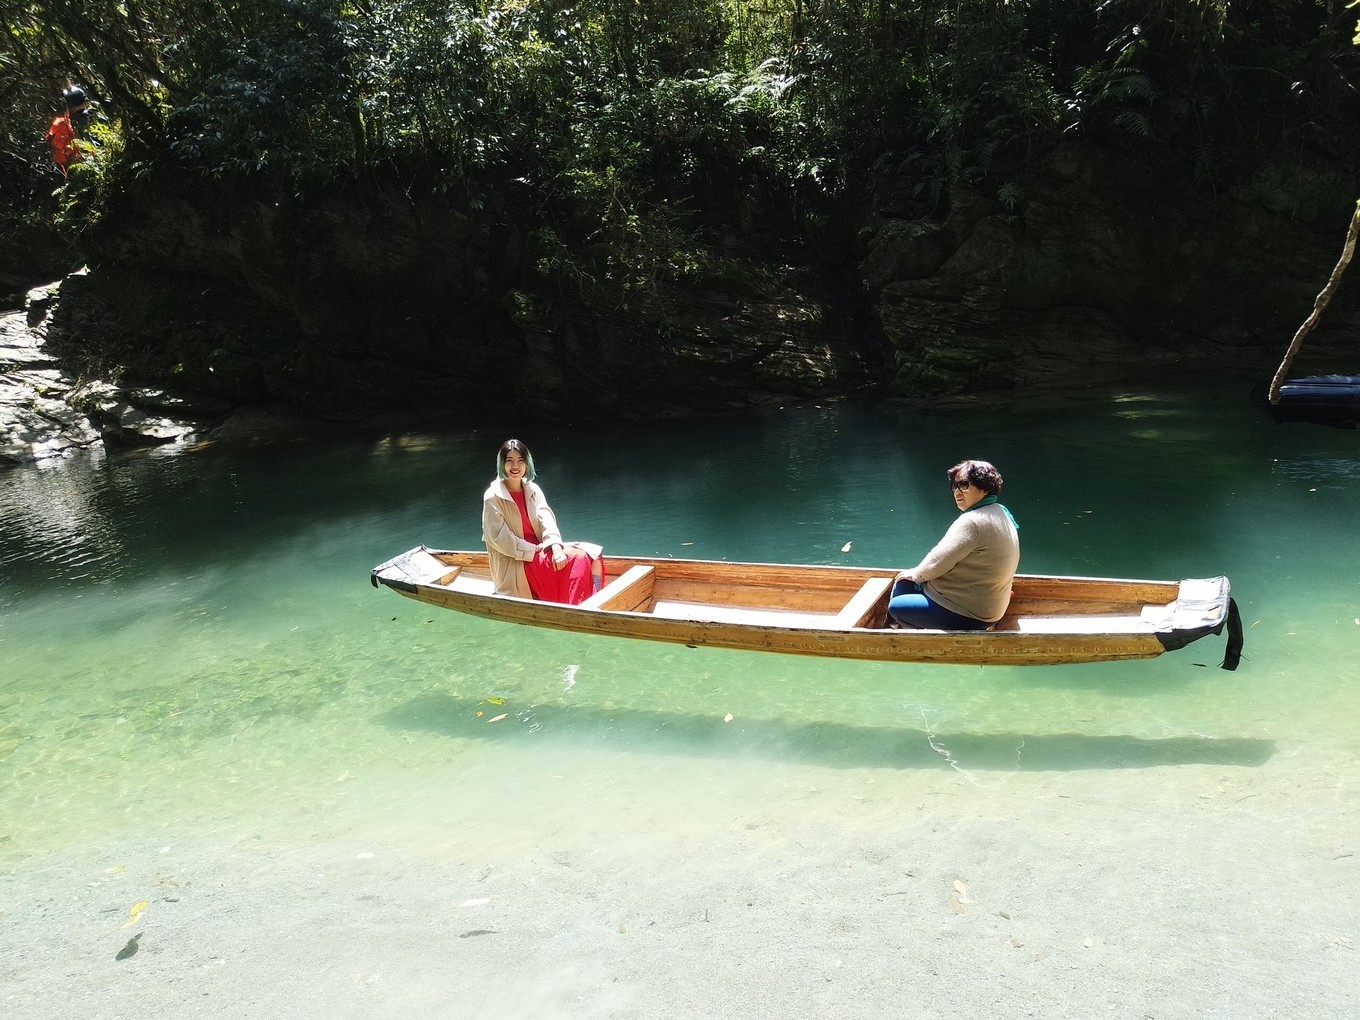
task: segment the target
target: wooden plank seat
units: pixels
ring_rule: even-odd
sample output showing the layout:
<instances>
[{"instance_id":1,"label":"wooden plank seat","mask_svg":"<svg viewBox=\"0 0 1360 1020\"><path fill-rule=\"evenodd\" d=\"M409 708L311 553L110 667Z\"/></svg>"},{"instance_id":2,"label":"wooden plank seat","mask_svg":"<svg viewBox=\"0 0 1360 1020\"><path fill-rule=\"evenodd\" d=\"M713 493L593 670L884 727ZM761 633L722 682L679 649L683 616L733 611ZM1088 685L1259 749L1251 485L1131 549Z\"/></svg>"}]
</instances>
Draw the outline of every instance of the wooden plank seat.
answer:
<instances>
[{"instance_id":1,"label":"wooden plank seat","mask_svg":"<svg viewBox=\"0 0 1360 1020\"><path fill-rule=\"evenodd\" d=\"M635 565L616 578L606 583L603 587L581 603L579 608L600 610L633 611L650 601L655 573L655 568L649 565Z\"/></svg>"},{"instance_id":2,"label":"wooden plank seat","mask_svg":"<svg viewBox=\"0 0 1360 1020\"><path fill-rule=\"evenodd\" d=\"M837 629L864 627L878 612L881 603L885 608L887 599L895 579L891 577L871 577L865 581L859 590L846 604L836 616L832 626Z\"/></svg>"}]
</instances>

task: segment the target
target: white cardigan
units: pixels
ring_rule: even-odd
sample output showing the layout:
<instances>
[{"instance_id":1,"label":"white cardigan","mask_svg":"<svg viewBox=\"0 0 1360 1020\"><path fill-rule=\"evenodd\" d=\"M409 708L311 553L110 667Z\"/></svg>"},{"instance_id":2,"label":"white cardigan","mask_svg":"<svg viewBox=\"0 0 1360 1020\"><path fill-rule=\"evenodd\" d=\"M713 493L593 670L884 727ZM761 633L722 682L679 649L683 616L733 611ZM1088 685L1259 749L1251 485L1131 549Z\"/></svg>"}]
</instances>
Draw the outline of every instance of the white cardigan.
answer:
<instances>
[{"instance_id":1,"label":"white cardigan","mask_svg":"<svg viewBox=\"0 0 1360 1020\"><path fill-rule=\"evenodd\" d=\"M482 525L483 537L488 553L490 570L496 593L528 599L533 598L522 563L532 560L539 546L525 539L518 507L503 480L497 479L487 488L483 498ZM554 514L540 486L526 480L524 490L528 515L540 542L563 542Z\"/></svg>"}]
</instances>

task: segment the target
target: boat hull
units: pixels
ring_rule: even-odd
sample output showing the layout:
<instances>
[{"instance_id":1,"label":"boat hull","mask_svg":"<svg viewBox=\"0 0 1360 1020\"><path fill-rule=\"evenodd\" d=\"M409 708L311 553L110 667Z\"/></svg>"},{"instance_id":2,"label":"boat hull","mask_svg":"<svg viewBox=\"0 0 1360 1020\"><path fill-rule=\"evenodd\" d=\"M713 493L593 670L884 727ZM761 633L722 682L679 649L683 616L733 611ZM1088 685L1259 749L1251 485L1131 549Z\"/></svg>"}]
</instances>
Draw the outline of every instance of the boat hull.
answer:
<instances>
[{"instance_id":1,"label":"boat hull","mask_svg":"<svg viewBox=\"0 0 1360 1020\"><path fill-rule=\"evenodd\" d=\"M371 581L418 601L489 620L582 633L710 647L825 657L898 662L991 665L1041 665L1151 658L1211 633L1220 633L1234 614L1226 578L1179 582L1017 575L1011 610L995 627L984 631L934 631L886 627L886 601L895 571L860 568L610 557L611 584L584 606L572 606L493 595L482 552L435 551L420 547L375 567Z\"/></svg>"}]
</instances>

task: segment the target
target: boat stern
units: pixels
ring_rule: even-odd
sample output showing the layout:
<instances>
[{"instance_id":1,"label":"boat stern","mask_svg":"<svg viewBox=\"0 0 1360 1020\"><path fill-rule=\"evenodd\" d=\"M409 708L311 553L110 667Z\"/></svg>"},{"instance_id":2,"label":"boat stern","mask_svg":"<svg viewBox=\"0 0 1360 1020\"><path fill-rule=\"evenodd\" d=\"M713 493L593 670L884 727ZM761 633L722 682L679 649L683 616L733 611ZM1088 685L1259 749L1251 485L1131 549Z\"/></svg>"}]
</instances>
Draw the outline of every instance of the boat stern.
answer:
<instances>
[{"instance_id":1,"label":"boat stern","mask_svg":"<svg viewBox=\"0 0 1360 1020\"><path fill-rule=\"evenodd\" d=\"M1239 664L1243 643L1243 636L1239 613L1226 576L1180 580L1176 599L1164 606L1146 608L1143 616L1152 623L1158 640L1167 651L1176 650L1210 634L1219 635L1227 627L1228 637L1222 669L1235 670Z\"/></svg>"}]
</instances>

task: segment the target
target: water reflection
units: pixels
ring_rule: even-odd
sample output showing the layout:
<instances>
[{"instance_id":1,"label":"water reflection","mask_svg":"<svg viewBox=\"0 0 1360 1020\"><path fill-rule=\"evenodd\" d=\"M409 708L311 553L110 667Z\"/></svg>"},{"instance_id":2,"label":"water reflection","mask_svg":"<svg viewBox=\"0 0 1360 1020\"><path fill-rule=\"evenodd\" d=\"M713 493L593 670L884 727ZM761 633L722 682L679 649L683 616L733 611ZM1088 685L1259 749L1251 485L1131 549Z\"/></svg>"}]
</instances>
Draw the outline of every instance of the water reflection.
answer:
<instances>
[{"instance_id":1,"label":"water reflection","mask_svg":"<svg viewBox=\"0 0 1360 1020\"><path fill-rule=\"evenodd\" d=\"M0 487L0 518L4 523L3 562L7 578L15 575L19 564L29 564L46 579L62 577L82 579L97 575L104 578L117 577L125 549L119 523L107 502L104 489L92 477L107 461L102 455L93 454L81 457L78 462L42 462L36 467L8 470Z\"/></svg>"}]
</instances>

